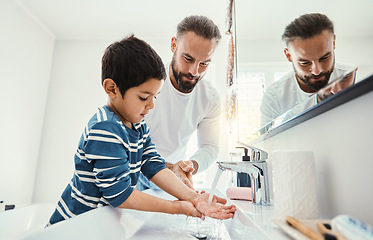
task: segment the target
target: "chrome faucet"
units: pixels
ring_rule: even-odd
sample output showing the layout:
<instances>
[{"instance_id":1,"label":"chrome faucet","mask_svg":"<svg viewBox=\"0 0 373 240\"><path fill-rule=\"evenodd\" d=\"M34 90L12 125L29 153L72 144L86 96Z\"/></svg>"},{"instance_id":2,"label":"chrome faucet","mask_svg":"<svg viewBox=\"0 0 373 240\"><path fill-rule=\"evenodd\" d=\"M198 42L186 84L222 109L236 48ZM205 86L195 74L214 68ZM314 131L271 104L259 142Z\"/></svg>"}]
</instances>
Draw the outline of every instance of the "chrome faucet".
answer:
<instances>
[{"instance_id":1,"label":"chrome faucet","mask_svg":"<svg viewBox=\"0 0 373 240\"><path fill-rule=\"evenodd\" d=\"M268 153L264 151L245 144L239 142L240 145L246 149L251 149L251 161L233 162L218 162L219 168L223 171L227 170L232 171L240 172L249 174L251 180L252 200L253 204L260 205L270 205L270 199L268 177L267 162L265 161L268 157Z\"/></svg>"}]
</instances>

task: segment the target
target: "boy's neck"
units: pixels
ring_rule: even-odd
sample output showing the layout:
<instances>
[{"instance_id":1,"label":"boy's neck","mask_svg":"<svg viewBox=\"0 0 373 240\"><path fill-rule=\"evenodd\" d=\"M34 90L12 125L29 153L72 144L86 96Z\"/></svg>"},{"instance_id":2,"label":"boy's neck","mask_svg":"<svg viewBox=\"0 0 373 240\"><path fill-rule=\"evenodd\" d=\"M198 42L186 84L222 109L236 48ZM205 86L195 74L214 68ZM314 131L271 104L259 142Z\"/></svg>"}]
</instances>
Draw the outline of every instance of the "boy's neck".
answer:
<instances>
[{"instance_id":1,"label":"boy's neck","mask_svg":"<svg viewBox=\"0 0 373 240\"><path fill-rule=\"evenodd\" d=\"M112 105L109 101L107 104L107 105L118 117L124 125L133 130L134 128L132 123L127 121L124 121L124 119L122 117L113 105L113 103Z\"/></svg>"}]
</instances>

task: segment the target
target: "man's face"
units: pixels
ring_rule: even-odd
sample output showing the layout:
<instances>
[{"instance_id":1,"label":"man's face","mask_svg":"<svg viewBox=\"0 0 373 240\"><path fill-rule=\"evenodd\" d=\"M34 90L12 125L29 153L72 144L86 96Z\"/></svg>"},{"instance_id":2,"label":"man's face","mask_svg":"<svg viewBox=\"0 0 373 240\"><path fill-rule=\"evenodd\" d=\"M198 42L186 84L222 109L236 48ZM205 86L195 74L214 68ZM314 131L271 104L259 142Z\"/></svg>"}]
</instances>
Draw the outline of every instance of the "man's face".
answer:
<instances>
[{"instance_id":1,"label":"man's face","mask_svg":"<svg viewBox=\"0 0 373 240\"><path fill-rule=\"evenodd\" d=\"M187 93L191 92L194 88L198 82L205 74L208 66L211 61L212 55L218 43L198 36L193 32L187 32L182 36L178 38L180 39L172 38L171 45L171 49L174 54L172 59L170 73L171 82L176 89L182 92Z\"/></svg>"},{"instance_id":2,"label":"man's face","mask_svg":"<svg viewBox=\"0 0 373 240\"><path fill-rule=\"evenodd\" d=\"M330 31L324 30L322 33L314 37L303 40L295 40L289 43L288 47L284 51L286 56L293 66L300 88L306 92L315 92L327 85L329 81L330 76L334 69L335 59L334 51L335 47L335 36Z\"/></svg>"}]
</instances>

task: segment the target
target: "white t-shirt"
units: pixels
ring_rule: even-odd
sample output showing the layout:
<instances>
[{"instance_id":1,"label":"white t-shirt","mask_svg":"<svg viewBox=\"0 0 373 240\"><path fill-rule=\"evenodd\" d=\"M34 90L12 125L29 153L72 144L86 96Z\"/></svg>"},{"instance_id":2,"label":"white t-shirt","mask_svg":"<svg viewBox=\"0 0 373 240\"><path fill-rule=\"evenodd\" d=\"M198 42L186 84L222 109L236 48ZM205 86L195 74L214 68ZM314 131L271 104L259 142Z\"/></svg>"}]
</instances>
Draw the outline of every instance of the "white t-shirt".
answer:
<instances>
[{"instance_id":1,"label":"white t-shirt","mask_svg":"<svg viewBox=\"0 0 373 240\"><path fill-rule=\"evenodd\" d=\"M150 130L150 135L157 150L160 154L167 162L174 163L185 159L187 144L194 131L197 130L198 144L198 149L194 155L189 160L194 160L199 164L198 173L204 170L216 159L219 148L219 133L220 123L221 105L218 93L211 83L205 79L201 79L191 93L183 93L174 88L168 75L163 86L155 101L155 106L146 117L145 120ZM166 68L167 75L170 69Z\"/></svg>"},{"instance_id":2,"label":"white t-shirt","mask_svg":"<svg viewBox=\"0 0 373 240\"><path fill-rule=\"evenodd\" d=\"M261 112L261 125L263 126L287 111L293 108L300 103L305 106L297 106L298 110L303 107L303 111L317 104L317 99L315 94L311 93L306 93L300 88L298 83L296 79L295 72L293 71L288 73L280 79L269 86L264 94L260 108ZM330 77L329 83L341 77L350 71L354 69L353 65L341 64L336 63L333 71Z\"/></svg>"}]
</instances>

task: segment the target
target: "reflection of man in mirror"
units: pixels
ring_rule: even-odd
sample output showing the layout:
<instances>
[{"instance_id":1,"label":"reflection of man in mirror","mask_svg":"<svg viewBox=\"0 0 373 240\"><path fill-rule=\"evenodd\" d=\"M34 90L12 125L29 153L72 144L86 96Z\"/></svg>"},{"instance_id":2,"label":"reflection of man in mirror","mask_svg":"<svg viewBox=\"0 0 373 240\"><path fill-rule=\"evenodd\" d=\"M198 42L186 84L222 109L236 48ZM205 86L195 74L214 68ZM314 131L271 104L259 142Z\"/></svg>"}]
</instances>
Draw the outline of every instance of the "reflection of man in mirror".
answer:
<instances>
[{"instance_id":1,"label":"reflection of man in mirror","mask_svg":"<svg viewBox=\"0 0 373 240\"><path fill-rule=\"evenodd\" d=\"M314 93L326 86L329 83L342 76L352 69L353 66L335 63L335 41L334 26L331 20L325 15L317 13L303 15L297 18L287 25L281 39L287 44L284 52L288 61L292 63L294 71L288 73L268 87L263 97L261 108L262 117L261 119L262 125L266 124L295 106L300 103L307 102L307 106L304 106L304 110L318 103L318 100ZM304 101L310 98L314 98L309 101Z\"/></svg>"}]
</instances>

